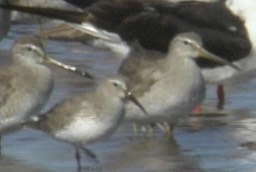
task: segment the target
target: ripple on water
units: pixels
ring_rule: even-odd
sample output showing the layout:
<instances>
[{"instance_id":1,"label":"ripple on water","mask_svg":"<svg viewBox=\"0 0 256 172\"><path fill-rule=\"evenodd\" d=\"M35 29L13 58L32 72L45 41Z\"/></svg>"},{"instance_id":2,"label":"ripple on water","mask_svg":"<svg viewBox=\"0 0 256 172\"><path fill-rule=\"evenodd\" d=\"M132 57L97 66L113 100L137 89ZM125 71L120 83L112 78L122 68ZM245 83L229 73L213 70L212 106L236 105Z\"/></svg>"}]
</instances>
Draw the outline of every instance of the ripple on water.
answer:
<instances>
[{"instance_id":1,"label":"ripple on water","mask_svg":"<svg viewBox=\"0 0 256 172\"><path fill-rule=\"evenodd\" d=\"M248 81L235 84L227 83L227 100L223 116L217 115L211 117L207 116L185 118L175 132L175 136L177 143L166 139L161 133L152 138L137 137L133 135L130 125L123 125L114 136L107 140L105 140L89 147L97 154L102 165L103 171L108 171L129 172L133 171L140 172L157 171L166 172L173 171L184 172L188 171L197 172L245 171L250 172L256 171L256 150L252 148L251 142L256 141L255 134L256 127L255 115L255 99L256 78ZM76 164L74 158L74 151L71 146L57 141L38 131L27 129L26 129L4 137L3 142L3 152L0 162L0 171L22 171L67 172L76 171ZM88 46L78 43L71 43L50 41L46 50L59 59L70 64L75 65L82 69L87 69L100 78L110 73L115 72L121 60L116 58L106 51L100 51ZM86 79L55 69L56 86L50 100L44 110L49 108L62 99L91 88L89 87L93 84ZM19 25L14 25L7 39L0 43L1 49L7 50L15 38L20 35L29 33L37 26ZM207 91L207 95L204 106L209 111L215 111L216 98L215 91L215 86L210 86ZM90 167L94 165L88 159L84 164Z\"/></svg>"}]
</instances>

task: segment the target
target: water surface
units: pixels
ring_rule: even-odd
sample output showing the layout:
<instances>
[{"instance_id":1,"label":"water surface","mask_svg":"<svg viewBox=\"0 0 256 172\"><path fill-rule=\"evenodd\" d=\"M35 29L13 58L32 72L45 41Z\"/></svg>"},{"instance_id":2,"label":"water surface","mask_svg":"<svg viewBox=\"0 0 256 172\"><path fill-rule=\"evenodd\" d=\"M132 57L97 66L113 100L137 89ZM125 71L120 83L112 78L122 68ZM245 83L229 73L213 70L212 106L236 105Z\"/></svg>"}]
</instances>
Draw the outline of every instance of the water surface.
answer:
<instances>
[{"instance_id":1,"label":"water surface","mask_svg":"<svg viewBox=\"0 0 256 172\"><path fill-rule=\"evenodd\" d=\"M256 86L255 71L250 71L226 83L227 98L224 110L216 113L216 103L215 86L208 86L206 99L204 103L205 111L214 112L210 114L199 116L189 116L181 121L174 134L176 141L167 139L162 132L157 131L155 135L150 137L136 136L133 133L130 124L123 124L119 130L110 138L88 147L96 153L100 162L101 168L98 168L93 161L88 158L84 158L83 164L87 167L82 171L131 172L153 172L157 171L166 172L174 171L181 172L216 172L227 171L238 172L243 171L252 172L256 171L256 147L254 143L256 139L255 133L256 129L256 104L255 100L256 94ZM2 144L3 148L0 160L0 172L73 172L77 171L74 156L74 150L70 145L57 141L41 132L31 129L25 128L18 132L4 136ZM99 78L116 71L120 60L107 51L101 50L78 43L72 42L57 42L51 41L47 46L47 50L50 54L67 63L78 66L79 68L88 70ZM83 91L89 90L92 85L90 81L75 75L53 67L56 82L56 86L50 100L47 104L43 111L48 109L61 100ZM1 55L0 62L2 66L8 61L6 57L7 51L17 36L29 33L37 26L19 25L18 24L13 26L7 38L0 43Z\"/></svg>"}]
</instances>

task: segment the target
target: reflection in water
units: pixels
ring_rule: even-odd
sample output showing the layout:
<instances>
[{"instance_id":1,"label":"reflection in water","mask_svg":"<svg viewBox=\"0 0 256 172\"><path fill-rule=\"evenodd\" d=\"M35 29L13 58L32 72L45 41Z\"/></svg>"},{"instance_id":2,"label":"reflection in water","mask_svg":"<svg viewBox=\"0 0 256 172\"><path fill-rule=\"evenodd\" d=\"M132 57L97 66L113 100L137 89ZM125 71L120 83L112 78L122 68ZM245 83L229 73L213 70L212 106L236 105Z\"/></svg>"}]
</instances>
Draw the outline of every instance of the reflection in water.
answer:
<instances>
[{"instance_id":1,"label":"reflection in water","mask_svg":"<svg viewBox=\"0 0 256 172\"><path fill-rule=\"evenodd\" d=\"M5 172L18 172L16 171L23 172L48 172L45 170L41 170L35 167L27 165L27 164L14 158L3 155L0 158L0 165L1 163L0 171Z\"/></svg>"},{"instance_id":2,"label":"reflection in water","mask_svg":"<svg viewBox=\"0 0 256 172\"><path fill-rule=\"evenodd\" d=\"M113 154L107 155L110 157L104 157L103 167L105 171L113 171L114 168L117 171L128 171L126 172L133 171L139 172L146 171L159 171L163 172L178 171L194 171L199 172L201 171L198 163L189 157L184 156L181 152L179 146L173 140L169 140L163 137L156 137L154 138L140 138L136 137L131 140L124 142L120 147L118 151ZM127 132L128 129L123 128L123 132ZM132 132L130 136L132 138Z\"/></svg>"},{"instance_id":3,"label":"reflection in water","mask_svg":"<svg viewBox=\"0 0 256 172\"><path fill-rule=\"evenodd\" d=\"M127 124L123 125L114 136L109 139L94 145L88 147L96 153L101 164L101 170L109 172L129 172L133 171L138 172L158 171L165 172L175 171L179 172L192 171L196 172L205 171L209 172L224 171L241 171L254 172L256 169L256 152L252 143L256 141L255 133L256 129L256 122L255 117L256 113L255 98L256 79L250 79L255 73L250 72L248 75L244 74L240 76L248 82L243 82L239 79L237 85L233 80L227 87L227 96L226 110L217 114L213 113L209 113L202 116L184 118L176 129L175 134L176 143L165 138L161 133L157 133L155 137L149 138L133 135L131 127ZM76 172L76 163L74 157L74 151L72 146L59 142L40 132L25 128L25 129L14 134L5 136L3 140L3 154L0 160L0 171L8 171L65 172ZM81 69L85 69L100 78L110 73L115 72L121 60L111 56L110 52L102 51L98 51L94 48L77 43L56 42L50 41L46 50L59 59L72 65L76 65ZM70 73L53 68L55 72L56 86L48 104L44 110L48 109L60 100L91 88L93 82ZM36 26L17 25L12 27L8 38L0 43L1 49L7 50L17 36L21 34L26 34L35 28ZM210 112L215 110L216 97L215 96L215 87L209 86L207 92L207 98L205 101L205 108ZM85 161L86 168L81 171L100 171L87 157ZM7 60L1 57L0 64L4 64Z\"/></svg>"}]
</instances>

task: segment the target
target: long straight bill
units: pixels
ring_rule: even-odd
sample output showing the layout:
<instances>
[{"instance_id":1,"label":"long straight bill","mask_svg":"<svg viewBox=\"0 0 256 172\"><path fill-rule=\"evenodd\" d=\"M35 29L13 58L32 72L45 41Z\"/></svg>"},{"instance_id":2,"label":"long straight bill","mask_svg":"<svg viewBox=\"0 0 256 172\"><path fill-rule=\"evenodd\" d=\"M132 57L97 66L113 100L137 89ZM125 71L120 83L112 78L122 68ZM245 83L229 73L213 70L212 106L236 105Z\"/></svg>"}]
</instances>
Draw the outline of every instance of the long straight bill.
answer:
<instances>
[{"instance_id":1,"label":"long straight bill","mask_svg":"<svg viewBox=\"0 0 256 172\"><path fill-rule=\"evenodd\" d=\"M200 46L196 44L193 44L193 45L198 51L200 55L200 57L203 57L209 60L211 60L221 64L227 65L235 69L236 70L241 71L242 69L238 66L218 56L211 53Z\"/></svg>"},{"instance_id":2,"label":"long straight bill","mask_svg":"<svg viewBox=\"0 0 256 172\"><path fill-rule=\"evenodd\" d=\"M142 110L145 115L148 115L147 111L145 109L137 99L133 96L131 92L128 91L126 94L128 99L132 102L138 107Z\"/></svg>"},{"instance_id":3,"label":"long straight bill","mask_svg":"<svg viewBox=\"0 0 256 172\"><path fill-rule=\"evenodd\" d=\"M51 64L53 64L59 67L67 70L78 74L82 76L87 78L92 79L94 78L91 74L85 71L83 71L74 66L67 65L56 60L48 56L45 58L47 58L46 61Z\"/></svg>"}]
</instances>

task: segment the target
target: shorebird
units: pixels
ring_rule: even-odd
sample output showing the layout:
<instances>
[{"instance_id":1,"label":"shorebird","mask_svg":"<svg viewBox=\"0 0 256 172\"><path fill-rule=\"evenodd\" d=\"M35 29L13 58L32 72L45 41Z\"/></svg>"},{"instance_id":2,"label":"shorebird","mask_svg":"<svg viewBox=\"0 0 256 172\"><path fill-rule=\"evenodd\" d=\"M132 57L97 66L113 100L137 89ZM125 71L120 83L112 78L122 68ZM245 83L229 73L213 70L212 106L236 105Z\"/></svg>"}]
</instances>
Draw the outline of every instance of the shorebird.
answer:
<instances>
[{"instance_id":1,"label":"shorebird","mask_svg":"<svg viewBox=\"0 0 256 172\"><path fill-rule=\"evenodd\" d=\"M221 63L226 64L237 70L240 70L236 66L226 61L202 48L202 42L199 36L194 33L183 33L178 35L170 41L168 53L163 53L156 51L152 51L146 50L135 44L135 46L129 55L127 59L124 60L119 69L119 73L125 76L129 79L128 85L131 90L138 99L148 111L148 115L146 116L139 111L132 104L128 104L127 111L126 120L132 122L143 124L158 123L165 122L169 123L171 130L176 125L177 121L180 116L190 114L195 107L203 101L205 93L205 84L200 69L195 62L196 58L201 57Z\"/></svg>"},{"instance_id":2,"label":"shorebird","mask_svg":"<svg viewBox=\"0 0 256 172\"><path fill-rule=\"evenodd\" d=\"M83 12L79 12L63 10L57 10L53 8L46 8L10 6L2 5L2 7L59 19L73 23L71 26L75 28L112 43L115 42L120 45L120 39L129 45L136 40L137 40L142 47L148 50L155 50L167 53L169 41L176 35L183 32L194 32L200 35L202 39L205 48L209 51L224 58L228 61L233 62L241 60L249 54L251 50L251 45L243 19L232 13L226 6L226 1L201 2L199 1L185 1L179 2L147 0L100 0L95 2L90 1L87 3L76 2L86 8ZM210 70L217 67L216 63L208 62L201 59L196 61L203 70L203 74L207 82L214 83L219 82L238 73L236 70L226 66L218 72L220 70ZM222 101L224 95L220 94L220 101ZM125 49L126 53L130 52ZM222 88L220 92L223 93Z\"/></svg>"},{"instance_id":3,"label":"shorebird","mask_svg":"<svg viewBox=\"0 0 256 172\"><path fill-rule=\"evenodd\" d=\"M44 52L43 47L39 38L34 36L28 35L29 36L24 36L18 39L14 44L11 51L11 63L8 65L0 68L0 135L10 132L17 129L21 127L22 123L26 118L39 112L43 106L47 101L51 93L54 84L53 77L49 68L45 65L46 63L53 64L71 71L79 73L81 72L72 66L66 65L51 58ZM90 77L86 72L80 74L85 76Z\"/></svg>"},{"instance_id":4,"label":"shorebird","mask_svg":"<svg viewBox=\"0 0 256 172\"><path fill-rule=\"evenodd\" d=\"M85 147L87 145L103 139L111 135L115 131L122 121L125 115L125 105L128 99L132 102L146 115L147 113L143 107L129 91L126 85L126 80L120 74L103 79L94 90L77 95L58 104L47 112L43 114L31 117L30 121L28 121L28 126L45 132L57 139L72 144L75 148L75 155L78 167L78 169L82 169L80 151L82 151L96 161L96 155L91 151Z\"/></svg>"}]
</instances>

